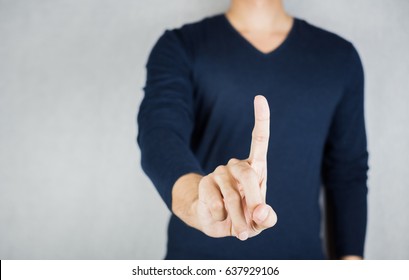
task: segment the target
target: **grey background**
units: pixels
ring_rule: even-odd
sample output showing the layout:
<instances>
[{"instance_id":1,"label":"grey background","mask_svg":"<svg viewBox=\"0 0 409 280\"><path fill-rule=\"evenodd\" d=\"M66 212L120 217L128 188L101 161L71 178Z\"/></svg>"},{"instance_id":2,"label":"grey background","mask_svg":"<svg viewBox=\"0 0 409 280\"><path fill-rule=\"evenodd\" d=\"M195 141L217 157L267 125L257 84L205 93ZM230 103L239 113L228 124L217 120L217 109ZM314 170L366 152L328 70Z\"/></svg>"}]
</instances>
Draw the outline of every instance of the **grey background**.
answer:
<instances>
[{"instance_id":1,"label":"grey background","mask_svg":"<svg viewBox=\"0 0 409 280\"><path fill-rule=\"evenodd\" d=\"M153 0L147 1L125 0L44 0L40 1L0 0L0 259L161 259L165 252L167 219L169 212L149 180L142 172L139 162L140 154L135 142L136 132L135 116L141 99L145 75L144 65L151 47L164 30L224 11L229 1L177 0ZM369 215L366 255L368 259L409 259L409 181L408 177L409 155L409 40L409 1L403 0L284 0L291 14L335 32L353 42L360 52L366 72L366 115L370 154Z\"/></svg>"}]
</instances>

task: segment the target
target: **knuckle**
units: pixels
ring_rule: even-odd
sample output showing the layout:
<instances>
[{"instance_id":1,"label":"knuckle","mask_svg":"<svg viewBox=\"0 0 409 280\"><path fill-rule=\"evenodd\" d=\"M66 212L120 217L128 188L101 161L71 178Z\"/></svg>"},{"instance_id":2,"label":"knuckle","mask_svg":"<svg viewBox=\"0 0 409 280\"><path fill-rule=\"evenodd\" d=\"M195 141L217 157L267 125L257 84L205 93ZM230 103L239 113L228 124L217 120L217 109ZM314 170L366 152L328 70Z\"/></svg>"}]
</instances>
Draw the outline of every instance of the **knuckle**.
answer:
<instances>
[{"instance_id":1,"label":"knuckle","mask_svg":"<svg viewBox=\"0 0 409 280\"><path fill-rule=\"evenodd\" d=\"M263 143L268 142L269 138L268 136L259 134L253 134L253 136L252 136L254 141Z\"/></svg>"},{"instance_id":2,"label":"knuckle","mask_svg":"<svg viewBox=\"0 0 409 280\"><path fill-rule=\"evenodd\" d=\"M210 174L207 176L202 177L202 178L199 183L199 188L202 188L208 185L209 183L209 178L210 180L209 176Z\"/></svg>"},{"instance_id":3,"label":"knuckle","mask_svg":"<svg viewBox=\"0 0 409 280\"><path fill-rule=\"evenodd\" d=\"M236 204L241 203L241 197L239 193L235 191L231 191L227 193L226 192L225 201L229 204Z\"/></svg>"},{"instance_id":4,"label":"knuckle","mask_svg":"<svg viewBox=\"0 0 409 280\"><path fill-rule=\"evenodd\" d=\"M224 210L224 206L222 202L218 200L213 200L210 204L209 208L210 208L211 211L216 212L220 212Z\"/></svg>"},{"instance_id":5,"label":"knuckle","mask_svg":"<svg viewBox=\"0 0 409 280\"><path fill-rule=\"evenodd\" d=\"M224 165L220 165L218 166L217 166L214 172L214 173L219 174L224 174L226 171L226 167Z\"/></svg>"},{"instance_id":6,"label":"knuckle","mask_svg":"<svg viewBox=\"0 0 409 280\"><path fill-rule=\"evenodd\" d=\"M237 164L239 161L239 160L235 158L231 158L228 162L228 166L229 165Z\"/></svg>"},{"instance_id":7,"label":"knuckle","mask_svg":"<svg viewBox=\"0 0 409 280\"><path fill-rule=\"evenodd\" d=\"M251 181L250 180L254 179L255 174L253 169L250 167L245 167L247 168L243 168L241 173L243 178L243 179L247 181L247 180Z\"/></svg>"},{"instance_id":8,"label":"knuckle","mask_svg":"<svg viewBox=\"0 0 409 280\"><path fill-rule=\"evenodd\" d=\"M209 186L211 186L212 182L212 179L211 181L210 176L204 176L199 183L198 192L199 190L199 196L204 197L202 198L207 197L210 191Z\"/></svg>"},{"instance_id":9,"label":"knuckle","mask_svg":"<svg viewBox=\"0 0 409 280\"><path fill-rule=\"evenodd\" d=\"M223 173L214 173L213 178L214 176L214 180L220 184L221 181L222 183L225 179L225 174Z\"/></svg>"},{"instance_id":10,"label":"knuckle","mask_svg":"<svg viewBox=\"0 0 409 280\"><path fill-rule=\"evenodd\" d=\"M263 228L264 229L263 227L253 223L252 222L250 226L252 231L257 235L262 232Z\"/></svg>"}]
</instances>

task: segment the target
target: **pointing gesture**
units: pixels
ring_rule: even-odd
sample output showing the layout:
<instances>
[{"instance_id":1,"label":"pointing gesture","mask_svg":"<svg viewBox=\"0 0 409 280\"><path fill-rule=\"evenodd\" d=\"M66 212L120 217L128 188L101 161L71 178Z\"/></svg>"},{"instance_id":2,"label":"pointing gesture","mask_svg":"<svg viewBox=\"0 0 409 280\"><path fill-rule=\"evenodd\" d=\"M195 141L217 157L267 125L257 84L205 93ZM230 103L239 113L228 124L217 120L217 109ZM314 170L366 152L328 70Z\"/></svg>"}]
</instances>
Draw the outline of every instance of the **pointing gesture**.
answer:
<instances>
[{"instance_id":1,"label":"pointing gesture","mask_svg":"<svg viewBox=\"0 0 409 280\"><path fill-rule=\"evenodd\" d=\"M249 160L251 166L260 176L260 180L262 192L265 198L266 193L267 159L267 155L269 139L270 119L270 113L268 103L266 99L262 96L256 96L254 101L255 113L255 123L254 128L252 134L252 139Z\"/></svg>"},{"instance_id":2,"label":"pointing gesture","mask_svg":"<svg viewBox=\"0 0 409 280\"><path fill-rule=\"evenodd\" d=\"M254 101L255 121L252 137L249 158L244 160L230 159L227 165L220 165L211 173L201 178L199 182L197 203L195 208L197 221L194 223L199 230L212 237L235 236L241 240L245 240L258 234L263 230L273 226L277 220L276 214L270 206L266 204L267 160L267 154L269 139L269 125L270 116L268 103L264 96L259 95L255 97Z\"/></svg>"}]
</instances>

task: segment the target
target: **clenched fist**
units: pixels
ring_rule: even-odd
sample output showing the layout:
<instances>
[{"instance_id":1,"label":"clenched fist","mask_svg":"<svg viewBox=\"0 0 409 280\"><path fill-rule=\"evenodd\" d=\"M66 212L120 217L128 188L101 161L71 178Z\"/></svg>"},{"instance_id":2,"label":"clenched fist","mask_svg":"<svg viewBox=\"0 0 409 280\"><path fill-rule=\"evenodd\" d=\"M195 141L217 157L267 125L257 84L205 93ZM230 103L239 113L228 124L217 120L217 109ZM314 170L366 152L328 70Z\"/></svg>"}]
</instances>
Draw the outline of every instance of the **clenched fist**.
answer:
<instances>
[{"instance_id":1,"label":"clenched fist","mask_svg":"<svg viewBox=\"0 0 409 280\"><path fill-rule=\"evenodd\" d=\"M254 102L255 120L249 157L243 160L230 159L227 165L220 165L211 173L206 176L190 173L179 178L172 190L172 211L187 224L200 230L209 236L216 237L235 236L241 240L245 240L258 234L263 230L273 226L277 220L277 216L271 207L265 203L266 193L267 171L267 154L269 138L270 115L268 101L261 95L255 97Z\"/></svg>"}]
</instances>

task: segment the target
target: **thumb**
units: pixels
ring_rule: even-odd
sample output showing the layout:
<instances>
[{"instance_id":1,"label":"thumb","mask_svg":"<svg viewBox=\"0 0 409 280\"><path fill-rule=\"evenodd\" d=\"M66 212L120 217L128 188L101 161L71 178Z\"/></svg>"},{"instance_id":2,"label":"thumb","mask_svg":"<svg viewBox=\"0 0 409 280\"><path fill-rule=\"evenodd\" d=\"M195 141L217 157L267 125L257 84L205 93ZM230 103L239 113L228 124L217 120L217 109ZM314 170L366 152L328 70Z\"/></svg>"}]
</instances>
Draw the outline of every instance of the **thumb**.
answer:
<instances>
[{"instance_id":1,"label":"thumb","mask_svg":"<svg viewBox=\"0 0 409 280\"><path fill-rule=\"evenodd\" d=\"M272 208L272 207L266 204L261 204L257 206L253 212L253 216L252 218L254 222L254 228L259 231L272 227L276 224L277 220L277 216L275 212Z\"/></svg>"}]
</instances>

